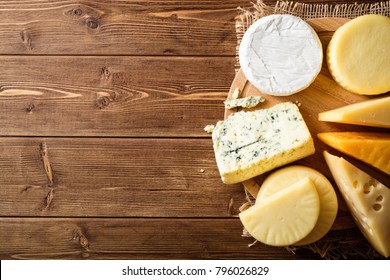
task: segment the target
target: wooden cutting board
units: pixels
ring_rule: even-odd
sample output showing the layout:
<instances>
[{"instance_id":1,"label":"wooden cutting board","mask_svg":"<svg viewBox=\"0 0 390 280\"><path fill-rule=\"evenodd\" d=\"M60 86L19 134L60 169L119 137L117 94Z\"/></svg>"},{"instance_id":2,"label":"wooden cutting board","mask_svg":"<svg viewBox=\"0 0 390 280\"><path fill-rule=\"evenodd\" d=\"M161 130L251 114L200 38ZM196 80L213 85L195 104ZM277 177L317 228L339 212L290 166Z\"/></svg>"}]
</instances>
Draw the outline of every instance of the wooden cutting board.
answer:
<instances>
[{"instance_id":1,"label":"wooden cutting board","mask_svg":"<svg viewBox=\"0 0 390 280\"><path fill-rule=\"evenodd\" d=\"M383 129L332 123L318 121L318 113L350 104L366 100L372 97L355 94L348 91L339 86L333 79L327 68L325 53L329 42L335 30L350 20L341 18L323 18L306 20L316 31L323 45L324 59L321 71L315 81L306 89L290 96L283 97L271 96L263 94L254 87L245 77L241 69L239 70L231 86L227 99L231 99L233 93L239 88L241 97L262 95L266 101L260 104L254 109L267 108L279 103L289 101L298 105L301 113L313 137L316 150L315 154L293 163L306 166L311 167L321 172L330 180L337 192L337 187L327 166L323 156L323 151L327 150L336 155L342 156L389 187L390 183L390 178L385 174L368 166L363 163L346 156L332 149L324 144L317 138L317 134L321 132L340 131L386 131ZM334 225L332 229L346 229L356 226L349 213L345 204L339 193L339 212ZM255 197L257 193L259 186L264 179L270 172L269 172L250 180L242 182L246 189ZM233 110L225 109L225 119L237 110Z\"/></svg>"}]
</instances>

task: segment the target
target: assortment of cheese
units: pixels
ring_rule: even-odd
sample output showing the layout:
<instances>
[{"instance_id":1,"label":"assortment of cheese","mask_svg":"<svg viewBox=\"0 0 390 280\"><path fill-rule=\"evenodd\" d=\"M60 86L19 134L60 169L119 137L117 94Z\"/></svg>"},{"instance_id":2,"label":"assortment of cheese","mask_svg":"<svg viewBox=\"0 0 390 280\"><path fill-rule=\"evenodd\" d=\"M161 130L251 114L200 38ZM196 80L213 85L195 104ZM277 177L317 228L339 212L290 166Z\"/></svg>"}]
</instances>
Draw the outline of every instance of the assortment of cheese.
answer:
<instances>
[{"instance_id":1,"label":"assortment of cheese","mask_svg":"<svg viewBox=\"0 0 390 280\"><path fill-rule=\"evenodd\" d=\"M216 161L223 182L229 184L238 183L280 167L277 171L271 172L261 185L254 205L241 212L239 216L247 232L263 243L274 246L305 245L318 241L332 228L338 209L338 200L333 186L323 174L309 167L293 165L286 167L282 166L315 153L312 136L297 106L290 102L283 102L270 108L247 111L242 110L230 115L226 120L218 122L211 130ZM241 69L249 81L264 94L279 96L291 95L308 87L315 79L320 71L322 62L322 45L315 31L300 18L288 15L273 15L264 17L253 24L244 35L239 51ZM328 47L326 60L331 74L339 85L354 93L370 95L384 93L390 90L390 18L377 15L367 15L351 20L336 31ZM377 251L386 257L390 255L390 189L345 160L325 152L324 156L337 185L360 229ZM390 134L370 132L325 132L319 134L318 138L333 148L362 161L390 175ZM384 128L390 128L390 97L384 97L350 105L318 114L319 120ZM242 107L251 109L265 100L261 97L238 98L240 92L236 90L233 99L225 102L226 108Z\"/></svg>"}]
</instances>

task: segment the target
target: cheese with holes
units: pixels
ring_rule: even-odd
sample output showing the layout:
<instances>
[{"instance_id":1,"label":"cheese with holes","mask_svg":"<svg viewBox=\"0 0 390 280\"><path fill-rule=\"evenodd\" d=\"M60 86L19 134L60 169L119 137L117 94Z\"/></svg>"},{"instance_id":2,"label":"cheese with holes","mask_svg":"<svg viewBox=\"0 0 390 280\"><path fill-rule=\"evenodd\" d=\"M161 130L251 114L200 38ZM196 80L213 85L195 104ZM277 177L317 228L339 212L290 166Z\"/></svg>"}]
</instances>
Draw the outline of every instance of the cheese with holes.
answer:
<instances>
[{"instance_id":1,"label":"cheese with holes","mask_svg":"<svg viewBox=\"0 0 390 280\"><path fill-rule=\"evenodd\" d=\"M251 96L243 98L238 98L224 101L225 107L225 108L229 109L238 108L236 107L248 108L252 108L256 106L260 103L265 101L265 99L261 96Z\"/></svg>"},{"instance_id":2,"label":"cheese with holes","mask_svg":"<svg viewBox=\"0 0 390 280\"><path fill-rule=\"evenodd\" d=\"M223 182L229 184L238 183L266 172L275 168L313 154L315 150L312 138L304 120L301 115L297 106L290 102L284 102L276 105L270 108L257 110L248 112L242 111L230 115L226 120L218 122L212 134L213 144L217 164Z\"/></svg>"},{"instance_id":3,"label":"cheese with holes","mask_svg":"<svg viewBox=\"0 0 390 280\"><path fill-rule=\"evenodd\" d=\"M239 214L240 219L243 224L245 229L257 240L265 244L275 246L287 246L295 243L302 239L310 233L317 222L319 215L320 203L317 191L313 183L309 178L305 178L265 199Z\"/></svg>"},{"instance_id":4,"label":"cheese with holes","mask_svg":"<svg viewBox=\"0 0 390 280\"><path fill-rule=\"evenodd\" d=\"M318 138L326 144L337 150L364 162L390 175L390 133L361 132L327 132L325 133L319 133Z\"/></svg>"},{"instance_id":5,"label":"cheese with holes","mask_svg":"<svg viewBox=\"0 0 390 280\"><path fill-rule=\"evenodd\" d=\"M337 83L349 91L359 94L374 95L386 92L390 90L390 17L379 15L365 15L356 18L341 26L334 34L328 46L327 53L327 62L330 72Z\"/></svg>"},{"instance_id":6,"label":"cheese with holes","mask_svg":"<svg viewBox=\"0 0 390 280\"><path fill-rule=\"evenodd\" d=\"M307 88L315 79L320 72L323 58L322 45L316 33L309 24L298 17L290 15L281 15L280 14L263 17L250 26L243 36L239 49L239 60L241 68L245 76L260 92L271 95L280 96L287 96Z\"/></svg>"},{"instance_id":7,"label":"cheese with holes","mask_svg":"<svg viewBox=\"0 0 390 280\"><path fill-rule=\"evenodd\" d=\"M256 204L259 203L278 192L296 183L305 178L309 178L313 183L316 188L320 201L320 211L318 220L315 226L308 236L307 236L293 245L306 245L317 241L323 237L329 232L335 220L338 209L338 203L335 191L332 185L326 177L315 169L308 167L295 165L293 166L284 167L272 173L266 178L262 184L256 199Z\"/></svg>"},{"instance_id":8,"label":"cheese with holes","mask_svg":"<svg viewBox=\"0 0 390 280\"><path fill-rule=\"evenodd\" d=\"M372 99L365 101L349 105L332 110L320 113L319 116L319 120L322 121L334 122L370 126L377 127L390 128L390 95L389 97Z\"/></svg>"},{"instance_id":9,"label":"cheese with holes","mask_svg":"<svg viewBox=\"0 0 390 280\"><path fill-rule=\"evenodd\" d=\"M379 253L386 257L390 256L390 189L350 163L343 158L332 155L325 151L324 154L326 161L340 191L348 206L351 213L360 229L368 240Z\"/></svg>"}]
</instances>

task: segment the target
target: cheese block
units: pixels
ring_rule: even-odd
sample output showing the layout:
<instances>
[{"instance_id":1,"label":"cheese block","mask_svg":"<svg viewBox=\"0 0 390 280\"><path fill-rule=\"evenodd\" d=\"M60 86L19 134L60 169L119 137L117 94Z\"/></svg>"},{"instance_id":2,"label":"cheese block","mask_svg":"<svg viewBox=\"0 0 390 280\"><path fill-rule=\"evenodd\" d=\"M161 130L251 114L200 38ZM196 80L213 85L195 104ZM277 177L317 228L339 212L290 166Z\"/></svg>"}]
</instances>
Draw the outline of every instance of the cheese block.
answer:
<instances>
[{"instance_id":1,"label":"cheese block","mask_svg":"<svg viewBox=\"0 0 390 280\"><path fill-rule=\"evenodd\" d=\"M248 108L252 108L256 106L260 103L265 101L265 99L261 96L249 96L249 97L233 99L224 101L225 107L225 108L229 109L238 108L236 107Z\"/></svg>"},{"instance_id":2,"label":"cheese block","mask_svg":"<svg viewBox=\"0 0 390 280\"><path fill-rule=\"evenodd\" d=\"M239 49L239 60L241 68L245 76L250 82L254 86L263 93L278 96L287 96L307 88L315 79L320 72L323 58L322 45L316 33L309 24L298 17L290 15L281 15L277 14L264 17L258 20L248 28L243 37Z\"/></svg>"},{"instance_id":3,"label":"cheese block","mask_svg":"<svg viewBox=\"0 0 390 280\"><path fill-rule=\"evenodd\" d=\"M242 111L230 115L226 120L218 122L212 134L213 144L217 165L223 182L229 184L238 183L261 174L277 167L297 160L307 156L313 154L315 150L312 138L308 129L297 106L290 102L285 102L276 105L270 108L257 110L248 112Z\"/></svg>"},{"instance_id":4,"label":"cheese block","mask_svg":"<svg viewBox=\"0 0 390 280\"><path fill-rule=\"evenodd\" d=\"M327 62L330 72L337 83L346 89L357 94L374 95L386 92L390 90L390 17L379 15L365 15L353 19L336 30L328 46L327 53Z\"/></svg>"},{"instance_id":5,"label":"cheese block","mask_svg":"<svg viewBox=\"0 0 390 280\"><path fill-rule=\"evenodd\" d=\"M325 121L369 126L377 127L390 128L390 96L386 97L373 99L349 105L332 110L320 113L318 116L320 121Z\"/></svg>"},{"instance_id":6,"label":"cheese block","mask_svg":"<svg viewBox=\"0 0 390 280\"><path fill-rule=\"evenodd\" d=\"M305 178L265 199L239 214L239 217L245 228L255 239L265 244L275 246L287 246L295 243L302 239L310 233L314 227L318 219L320 206L319 198L315 187L313 183L309 178Z\"/></svg>"},{"instance_id":7,"label":"cheese block","mask_svg":"<svg viewBox=\"0 0 390 280\"><path fill-rule=\"evenodd\" d=\"M350 163L343 158L332 155L325 151L324 156L339 189L350 211L361 231L376 250L385 257L390 257L390 189Z\"/></svg>"},{"instance_id":8,"label":"cheese block","mask_svg":"<svg viewBox=\"0 0 390 280\"><path fill-rule=\"evenodd\" d=\"M390 175L390 133L361 132L327 132L325 133L319 133L318 138L329 146L366 163L373 166L382 171Z\"/></svg>"},{"instance_id":9,"label":"cheese block","mask_svg":"<svg viewBox=\"0 0 390 280\"><path fill-rule=\"evenodd\" d=\"M338 200L334 189L332 185L326 177L315 169L304 166L294 165L292 166L284 167L272 173L266 178L262 184L255 203L262 203L263 200L296 183L305 178L309 178L313 183L319 196L320 202L320 211L318 220L315 226L308 236L293 245L306 245L317 241L323 237L329 232L335 220L338 209Z\"/></svg>"}]
</instances>

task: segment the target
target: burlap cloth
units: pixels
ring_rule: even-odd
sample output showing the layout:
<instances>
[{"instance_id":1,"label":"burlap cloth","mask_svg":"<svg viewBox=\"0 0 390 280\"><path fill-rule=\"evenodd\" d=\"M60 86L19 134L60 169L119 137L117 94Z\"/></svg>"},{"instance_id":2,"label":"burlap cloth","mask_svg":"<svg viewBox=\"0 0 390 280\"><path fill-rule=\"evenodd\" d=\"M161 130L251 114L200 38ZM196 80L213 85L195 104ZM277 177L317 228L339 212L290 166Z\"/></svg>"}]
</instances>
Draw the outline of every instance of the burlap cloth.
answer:
<instances>
[{"instance_id":1,"label":"burlap cloth","mask_svg":"<svg viewBox=\"0 0 390 280\"><path fill-rule=\"evenodd\" d=\"M265 4L262 0L258 0L251 9L238 8L241 13L236 19L236 32L237 36L236 59L235 70L238 71L240 67L238 57L238 51L243 35L250 25L260 18L272 14L290 14L305 19L330 17L349 18L354 18L366 14L380 14L390 17L390 1L385 1L373 3L335 4L308 4L290 1L277 1L273 6ZM347 230L330 232L326 237L316 243L305 246L297 247L291 246L285 248L294 254L301 249L306 250L310 250L320 255L320 257L327 259L384 259L370 245L360 232L356 229L355 231ZM253 202L253 198L247 196L248 202L243 205L242 209L249 207ZM244 230L243 236L250 237L250 235ZM254 246L256 242L249 245Z\"/></svg>"}]
</instances>

